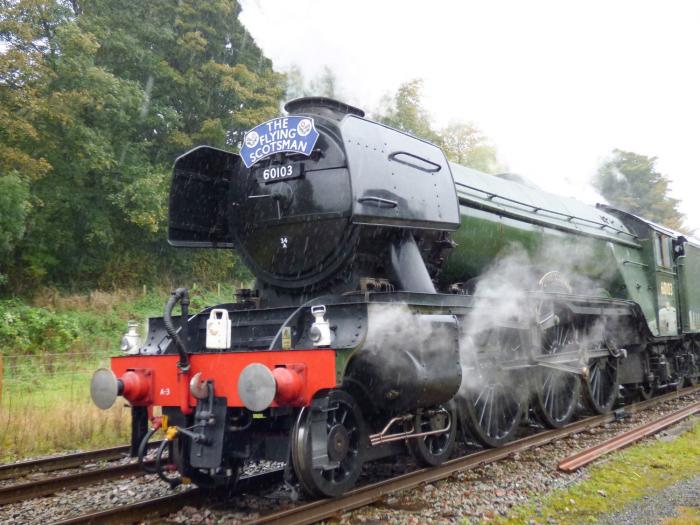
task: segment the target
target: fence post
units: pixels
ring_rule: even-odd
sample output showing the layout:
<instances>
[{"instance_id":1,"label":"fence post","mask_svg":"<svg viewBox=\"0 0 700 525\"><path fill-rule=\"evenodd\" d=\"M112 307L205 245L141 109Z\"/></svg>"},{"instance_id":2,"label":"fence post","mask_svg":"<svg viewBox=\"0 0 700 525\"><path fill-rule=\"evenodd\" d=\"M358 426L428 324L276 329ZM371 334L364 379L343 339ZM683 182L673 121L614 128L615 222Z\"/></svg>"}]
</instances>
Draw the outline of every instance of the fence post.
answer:
<instances>
[{"instance_id":1,"label":"fence post","mask_svg":"<svg viewBox=\"0 0 700 525\"><path fill-rule=\"evenodd\" d=\"M4 357L1 353L0 355L0 405L2 404L3 392L3 385L4 369L4 365L3 361Z\"/></svg>"}]
</instances>

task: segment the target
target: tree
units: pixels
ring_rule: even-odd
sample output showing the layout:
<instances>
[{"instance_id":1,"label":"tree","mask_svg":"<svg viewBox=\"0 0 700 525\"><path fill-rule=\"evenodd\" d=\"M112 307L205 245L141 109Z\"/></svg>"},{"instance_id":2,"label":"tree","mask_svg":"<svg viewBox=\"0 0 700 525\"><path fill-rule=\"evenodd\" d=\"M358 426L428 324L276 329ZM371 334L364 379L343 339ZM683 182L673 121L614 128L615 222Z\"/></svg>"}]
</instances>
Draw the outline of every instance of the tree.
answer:
<instances>
[{"instance_id":1,"label":"tree","mask_svg":"<svg viewBox=\"0 0 700 525\"><path fill-rule=\"evenodd\" d=\"M51 116L56 116L43 94L43 87L50 73L44 62L44 53L48 53L47 42L38 30L40 26L50 27L39 10L21 6L16 2L4 0L0 2L0 40L4 48L0 55L0 285L6 283L8 267L12 265L12 255L25 234L28 214L32 206L29 186L50 172L52 166L40 151L42 143L41 121Z\"/></svg>"},{"instance_id":2,"label":"tree","mask_svg":"<svg viewBox=\"0 0 700 525\"><path fill-rule=\"evenodd\" d=\"M496 149L487 140L474 124L455 122L438 131L433 128L432 118L427 110L423 107L422 98L423 83L419 78L401 84L395 95L391 97L384 97L380 111L376 118L381 122L395 128L431 142L442 148L449 160L489 173L495 173L501 170L496 155Z\"/></svg>"},{"instance_id":3,"label":"tree","mask_svg":"<svg viewBox=\"0 0 700 525\"><path fill-rule=\"evenodd\" d=\"M665 176L657 171L655 165L658 157L650 157L632 152L616 149L612 151L611 157L602 163L593 182L594 186L610 204L623 210L675 229L682 230L684 216L679 210L679 200L669 196L670 190L670 180Z\"/></svg>"},{"instance_id":4,"label":"tree","mask_svg":"<svg viewBox=\"0 0 700 525\"><path fill-rule=\"evenodd\" d=\"M164 236L169 173L175 157L198 143L237 149L245 130L277 113L282 93L283 77L275 72L238 19L240 7L234 0L199 2L192 0L0 0L0 154L0 217L0 274L11 275L13 289L45 283L84 286L99 284L127 285L138 279L157 278L176 269L190 275L198 264L210 273L215 259L220 268L232 269L236 260L229 254L175 253L167 247Z\"/></svg>"},{"instance_id":5,"label":"tree","mask_svg":"<svg viewBox=\"0 0 700 525\"><path fill-rule=\"evenodd\" d=\"M451 161L488 173L497 173L504 170L497 159L495 147L491 145L478 128L473 123L452 123L439 132L441 145L446 155Z\"/></svg>"},{"instance_id":6,"label":"tree","mask_svg":"<svg viewBox=\"0 0 700 525\"><path fill-rule=\"evenodd\" d=\"M286 99L291 100L302 97L315 96L321 96L336 99L343 98L339 90L337 77L333 71L329 66L324 65L321 73L310 81L306 81L300 67L296 65L292 65L286 74Z\"/></svg>"},{"instance_id":7,"label":"tree","mask_svg":"<svg viewBox=\"0 0 700 525\"><path fill-rule=\"evenodd\" d=\"M432 128L430 115L422 104L422 97L423 81L419 79L414 79L400 85L395 95L391 97L384 97L382 103L383 107L376 118L381 122L397 129L434 143L439 142L439 136Z\"/></svg>"},{"instance_id":8,"label":"tree","mask_svg":"<svg viewBox=\"0 0 700 525\"><path fill-rule=\"evenodd\" d=\"M0 286L6 284L8 277L6 268L11 262L11 257L17 244L22 240L26 227L26 219L30 206L28 184L19 177L16 172L5 175L0 174Z\"/></svg>"},{"instance_id":9,"label":"tree","mask_svg":"<svg viewBox=\"0 0 700 525\"><path fill-rule=\"evenodd\" d=\"M213 0L206 2L194 0L153 0L146 2L135 0L83 0L81 26L97 36L100 43L95 62L121 78L139 82L146 95L142 107L144 118L142 133L151 144L150 159L170 164L175 156L196 144L205 143L220 147L237 147L245 131L276 114L283 94L284 76L273 72L271 61L265 56L239 21L240 5L234 0Z\"/></svg>"},{"instance_id":10,"label":"tree","mask_svg":"<svg viewBox=\"0 0 700 525\"><path fill-rule=\"evenodd\" d=\"M288 101L303 97L309 95L303 73L298 65L292 65L286 73L286 78L285 99Z\"/></svg>"},{"instance_id":11,"label":"tree","mask_svg":"<svg viewBox=\"0 0 700 525\"><path fill-rule=\"evenodd\" d=\"M335 99L342 98L338 90L338 81L336 76L332 69L328 66L324 64L322 71L310 84L310 90L317 96L321 96Z\"/></svg>"}]
</instances>

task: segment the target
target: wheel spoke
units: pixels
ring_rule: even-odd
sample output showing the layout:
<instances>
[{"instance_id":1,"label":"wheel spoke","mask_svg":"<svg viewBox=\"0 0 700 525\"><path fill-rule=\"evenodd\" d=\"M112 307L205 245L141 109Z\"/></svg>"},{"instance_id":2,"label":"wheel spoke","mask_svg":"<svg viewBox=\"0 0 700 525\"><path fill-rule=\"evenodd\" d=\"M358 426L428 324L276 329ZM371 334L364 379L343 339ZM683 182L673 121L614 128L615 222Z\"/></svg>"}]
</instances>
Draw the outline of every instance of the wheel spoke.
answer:
<instances>
[{"instance_id":1,"label":"wheel spoke","mask_svg":"<svg viewBox=\"0 0 700 525\"><path fill-rule=\"evenodd\" d=\"M505 422L504 418L505 416L503 402L503 394L498 394L500 395L495 396L493 409L495 413L494 422L494 437L499 437L502 435L502 431L505 426Z\"/></svg>"},{"instance_id":2,"label":"wheel spoke","mask_svg":"<svg viewBox=\"0 0 700 525\"><path fill-rule=\"evenodd\" d=\"M311 424L317 413L310 410L303 410L292 434L295 439L292 442L292 460L294 469L302 487L308 493L315 496L333 497L342 494L351 488L360 474L362 465L362 456L359 451L365 434L360 414L351 396L341 390L334 390L328 395L329 405L336 408L329 410L325 418L326 426L343 436L345 452L343 456L337 458L338 462L335 467L326 469L312 467L312 449L314 444L310 438ZM325 439L331 439L330 433ZM340 436L334 435L333 439Z\"/></svg>"},{"instance_id":3,"label":"wheel spoke","mask_svg":"<svg viewBox=\"0 0 700 525\"><path fill-rule=\"evenodd\" d=\"M493 391L491 391L488 399L488 403L487 407L488 415L486 427L488 435L492 435L492 425L493 403L493 399L494 395Z\"/></svg>"},{"instance_id":4,"label":"wheel spoke","mask_svg":"<svg viewBox=\"0 0 700 525\"><path fill-rule=\"evenodd\" d=\"M482 380L481 387L470 392L464 398L464 408L460 414L462 418L462 428L466 439L472 438L488 446L498 446L513 438L517 429L522 415L519 410L519 402L508 391L513 386L515 373L500 368L499 362L516 358L523 354L523 341L521 333L515 329L495 328L487 332L476 342L475 361L474 365ZM435 441L441 451L448 442L444 437Z\"/></svg>"},{"instance_id":5,"label":"wheel spoke","mask_svg":"<svg viewBox=\"0 0 700 525\"><path fill-rule=\"evenodd\" d=\"M606 357L593 360L589 365L589 376L584 389L584 399L589 408L594 412L601 414L609 411L612 407L617 395L618 389L618 367L617 360L612 357Z\"/></svg>"},{"instance_id":6,"label":"wheel spoke","mask_svg":"<svg viewBox=\"0 0 700 525\"><path fill-rule=\"evenodd\" d=\"M575 375L555 369L542 368L541 382L535 386L535 394L533 398L533 409L543 424L551 428L557 428L568 422L573 415L577 400L579 380ZM575 325L570 322L557 324L543 333L542 353L546 355L555 355L562 352L575 351L578 347L578 331Z\"/></svg>"},{"instance_id":7,"label":"wheel spoke","mask_svg":"<svg viewBox=\"0 0 700 525\"><path fill-rule=\"evenodd\" d=\"M488 399L489 401L491 395L491 391L490 387L487 387L486 396L485 400L482 402L481 406L481 410L479 416L479 423L482 427L484 424L484 418L486 414L486 412L488 408Z\"/></svg>"}]
</instances>

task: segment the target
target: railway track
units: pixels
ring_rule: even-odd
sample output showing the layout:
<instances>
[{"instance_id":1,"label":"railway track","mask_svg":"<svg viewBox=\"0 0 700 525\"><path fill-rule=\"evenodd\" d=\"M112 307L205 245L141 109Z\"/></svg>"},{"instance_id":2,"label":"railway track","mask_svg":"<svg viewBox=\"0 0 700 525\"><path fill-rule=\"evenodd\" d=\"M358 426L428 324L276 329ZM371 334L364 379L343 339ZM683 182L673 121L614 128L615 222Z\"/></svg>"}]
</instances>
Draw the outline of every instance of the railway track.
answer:
<instances>
[{"instance_id":1,"label":"railway track","mask_svg":"<svg viewBox=\"0 0 700 525\"><path fill-rule=\"evenodd\" d=\"M572 472L592 462L596 459L608 453L622 448L643 438L654 434L700 411L700 401L683 409L620 434L602 443L584 450L561 461L558 465L558 469L564 472Z\"/></svg>"},{"instance_id":2,"label":"railway track","mask_svg":"<svg viewBox=\"0 0 700 525\"><path fill-rule=\"evenodd\" d=\"M127 446L114 447L85 452L77 453L54 457L38 459L8 464L0 465L0 480L4 480L23 476L37 472L48 472L78 467L88 462L120 459L129 453L130 447Z\"/></svg>"},{"instance_id":3,"label":"railway track","mask_svg":"<svg viewBox=\"0 0 700 525\"><path fill-rule=\"evenodd\" d=\"M121 525L125 523L140 522L150 518L155 518L175 512L188 505L198 505L204 503L208 500L207 493L196 488L187 491L131 504L112 508L71 518L56 522L52 525L83 525L87 524L98 525ZM283 481L283 468L254 475L241 477L236 488L241 491L253 491L260 490Z\"/></svg>"},{"instance_id":4,"label":"railway track","mask_svg":"<svg viewBox=\"0 0 700 525\"><path fill-rule=\"evenodd\" d=\"M489 449L451 460L437 467L419 470L383 481L358 488L341 497L330 500L321 500L282 511L269 514L250 521L247 525L260 525L270 523L281 525L301 525L313 523L365 506L380 500L386 495L444 479L457 472L474 468L503 459L513 454L544 445L573 434L614 421L620 416L619 410L609 414L591 417L577 421L559 429L545 431L514 441L503 447L495 449ZM698 386L660 396L656 398L625 407L624 411L628 414L639 412L659 404L700 390Z\"/></svg>"},{"instance_id":5,"label":"railway track","mask_svg":"<svg viewBox=\"0 0 700 525\"><path fill-rule=\"evenodd\" d=\"M97 461L111 461L121 459L127 456L130 452L130 445L119 446L52 457L19 462L0 465L0 481L25 476L37 472L41 472L46 473L54 471L80 467L80 466ZM160 440L148 444L150 448L155 448L160 444Z\"/></svg>"},{"instance_id":6,"label":"railway track","mask_svg":"<svg viewBox=\"0 0 700 525\"><path fill-rule=\"evenodd\" d=\"M273 523L298 525L312 523L376 502L389 494L446 478L455 473L498 461L518 452L542 446L570 435L614 421L626 415L636 413L677 398L700 391L700 387L693 387L662 395L649 400L630 405L606 415L593 416L572 423L560 429L543 431L517 440L501 448L484 450L451 460L437 467L419 470L358 488L341 497L330 500L319 500L262 516L249 522L254 525ZM188 491L75 517L57 523L61 525L89 524L121 524L169 514L189 505L200 505L207 501L207 495L195 488ZM240 478L239 485L241 491L259 490L282 481L282 470Z\"/></svg>"},{"instance_id":7,"label":"railway track","mask_svg":"<svg viewBox=\"0 0 700 525\"><path fill-rule=\"evenodd\" d=\"M122 478L128 476L144 475L143 468L137 463L131 463L88 470L76 473L48 478L4 487L0 487L0 506L52 494L60 490L80 487L95 482L99 482Z\"/></svg>"}]
</instances>

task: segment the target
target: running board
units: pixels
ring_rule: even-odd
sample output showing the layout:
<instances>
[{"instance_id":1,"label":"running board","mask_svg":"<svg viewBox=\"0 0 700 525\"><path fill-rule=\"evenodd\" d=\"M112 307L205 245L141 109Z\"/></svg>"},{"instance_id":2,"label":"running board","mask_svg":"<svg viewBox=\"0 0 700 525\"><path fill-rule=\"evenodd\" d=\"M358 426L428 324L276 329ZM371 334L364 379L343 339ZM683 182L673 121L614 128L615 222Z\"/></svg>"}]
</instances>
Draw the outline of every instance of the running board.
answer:
<instances>
[{"instance_id":1,"label":"running board","mask_svg":"<svg viewBox=\"0 0 700 525\"><path fill-rule=\"evenodd\" d=\"M625 349L615 349L616 355L607 348L596 348L589 350L580 350L564 352L553 354L538 355L533 357L522 358L499 363L500 369L509 371L525 369L539 366L579 375L586 376L589 367L585 364L591 359L607 357L626 357L627 353ZM464 372L470 371L470 367L465 367Z\"/></svg>"}]
</instances>

